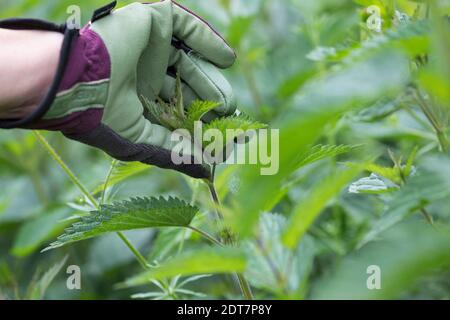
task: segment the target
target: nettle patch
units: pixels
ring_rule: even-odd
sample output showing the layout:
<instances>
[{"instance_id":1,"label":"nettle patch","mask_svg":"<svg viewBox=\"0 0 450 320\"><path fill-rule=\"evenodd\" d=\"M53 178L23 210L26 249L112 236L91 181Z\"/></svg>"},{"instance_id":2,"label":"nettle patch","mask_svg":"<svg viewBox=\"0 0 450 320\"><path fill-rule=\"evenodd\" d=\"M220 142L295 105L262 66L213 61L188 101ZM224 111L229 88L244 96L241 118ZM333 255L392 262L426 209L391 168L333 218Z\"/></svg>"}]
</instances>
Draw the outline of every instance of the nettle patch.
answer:
<instances>
[{"instance_id":1,"label":"nettle patch","mask_svg":"<svg viewBox=\"0 0 450 320\"><path fill-rule=\"evenodd\" d=\"M202 123L202 118L216 107L219 103L204 101L196 101L185 111L183 102L180 77L177 77L176 96L169 104L160 99L154 102L144 98L143 102L154 118L162 125L172 130L182 129L193 135L199 125L205 130L217 130L224 138L219 141L215 139L211 142L202 142L202 148L212 150L210 156L201 161L211 161L206 163L201 162L211 170L211 178L203 180L209 191L213 202L211 206L216 215L215 224L211 234L197 226L196 217L202 213L200 208L176 197L138 197L105 205L105 195L108 188L148 168L146 165L135 163L119 163L114 160L105 182L91 193L86 189L43 137L37 132L37 136L85 195L87 213L74 216L75 222L61 235L43 251L54 249L76 242L100 236L107 233L116 232L134 254L141 265L146 271L142 274L126 281L122 286L133 286L149 283L157 285L162 291L135 295L136 298L163 297L182 295L200 295L182 288L186 283L206 277L202 273L227 273L234 272L244 298L249 299L253 298L249 283L243 275L247 264L243 248L238 248L237 237L225 223L218 194L214 182L216 166L226 160L223 150L237 142L241 136L248 137L246 133L267 127L243 114L218 118L208 123ZM130 230L169 227L184 228L196 233L210 242L215 248L208 246L184 253L159 265L159 261L148 262L121 232ZM181 276L196 275L179 282Z\"/></svg>"},{"instance_id":2,"label":"nettle patch","mask_svg":"<svg viewBox=\"0 0 450 320\"><path fill-rule=\"evenodd\" d=\"M277 88L282 104L258 115L280 129L280 161L278 174L262 176L258 166L228 166L220 164L227 152L222 151L251 130L260 131L266 127L243 114L201 123L218 104L197 100L185 111L178 78L176 98L171 102L142 100L152 117L171 130L185 130L183 135L193 137L199 122L203 131L212 130L222 133L223 140L201 140L201 149L212 149L208 164L212 178L200 181L184 177L192 195L191 200L153 195L115 201L112 187L150 169L146 164L113 162L105 181L91 191L84 186L43 137L36 133L39 140L65 171L84 196L82 203L70 204L77 212L66 231L44 250L54 249L110 233L117 233L142 266L142 272L123 280L116 288L126 288L152 284L156 290L134 294L134 298L171 299L206 296L190 289L194 282L211 283L208 297L235 298L240 294L245 298L311 298L342 299L401 298L415 282L438 269L450 265L450 241L448 229L448 201L450 194L448 125L448 83L440 72L439 56L432 55L431 40L440 29L432 26L416 12L408 21L383 25L380 31L374 32L359 24L354 26L356 39L338 44L332 48L316 48L306 57L315 67L307 70L301 69ZM158 229L158 234L145 257L124 237L124 231L149 228ZM381 290L368 290L367 277L374 264L383 272ZM240 40L245 20L235 22L236 36ZM310 34L304 29L308 43L316 43L319 34ZM442 61L448 61L448 50L442 50ZM235 134L227 135L229 129L238 129Z\"/></svg>"}]
</instances>

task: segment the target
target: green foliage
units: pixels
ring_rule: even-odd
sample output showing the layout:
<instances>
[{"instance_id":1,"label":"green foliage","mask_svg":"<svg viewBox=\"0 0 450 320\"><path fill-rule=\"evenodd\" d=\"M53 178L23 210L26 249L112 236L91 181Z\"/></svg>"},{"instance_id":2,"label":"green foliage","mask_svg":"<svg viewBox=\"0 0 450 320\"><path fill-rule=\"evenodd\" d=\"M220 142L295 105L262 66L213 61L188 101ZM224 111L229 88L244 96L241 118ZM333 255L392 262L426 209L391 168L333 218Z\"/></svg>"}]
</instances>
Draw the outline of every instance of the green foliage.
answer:
<instances>
[{"instance_id":1,"label":"green foliage","mask_svg":"<svg viewBox=\"0 0 450 320\"><path fill-rule=\"evenodd\" d=\"M157 267L153 268L146 272L129 279L124 284L124 286L136 286L144 284L151 280L159 280L179 275L188 276L196 274L215 273L224 273L241 272L245 270L246 266L246 262L245 255L238 250L231 248L203 248L185 252Z\"/></svg>"},{"instance_id":2,"label":"green foliage","mask_svg":"<svg viewBox=\"0 0 450 320\"><path fill-rule=\"evenodd\" d=\"M97 186L91 193L95 195L126 180L139 175L146 172L151 169L151 166L138 162L121 162L115 165L112 170L109 176L107 183L103 183Z\"/></svg>"},{"instance_id":3,"label":"green foliage","mask_svg":"<svg viewBox=\"0 0 450 320\"><path fill-rule=\"evenodd\" d=\"M110 205L102 205L98 211L93 212L89 215L80 217L81 221L74 223L71 227L66 229L64 234L58 237L58 240L49 245L45 250L53 249L74 242L87 239L107 233L121 231L146 228L163 227L188 227L198 210L198 208L194 207L179 199L170 197L167 199L161 198L135 198Z\"/></svg>"},{"instance_id":4,"label":"green foliage","mask_svg":"<svg viewBox=\"0 0 450 320\"><path fill-rule=\"evenodd\" d=\"M187 129L191 134L195 134L195 122L199 122L204 131L211 130L218 130L224 138L223 141L215 141L216 149L223 149L229 144L234 142L236 138L243 136L248 132L267 127L266 125L252 119L249 116L242 113L236 115L225 117L218 117L208 123L204 124L201 122L204 116L209 112L214 112L213 109L221 104L211 101L193 101L186 111L184 110L183 97L181 86L181 80L180 75L177 75L176 86L175 90L176 94L172 101L166 102L159 98L155 101L150 101L144 97L142 97L144 104L150 112L151 115L162 125L172 130L181 129ZM228 134L228 130L240 130L232 134ZM205 139L203 148L211 143ZM221 142L221 146L216 144Z\"/></svg>"},{"instance_id":5,"label":"green foliage","mask_svg":"<svg viewBox=\"0 0 450 320\"><path fill-rule=\"evenodd\" d=\"M246 272L248 278L252 285L262 290L280 295L297 298L302 296L305 292L308 282L308 278L313 267L313 260L316 249L313 241L311 237L305 237L300 244L291 250L285 247L282 242L282 232L287 226L288 221L282 215L267 213L261 216L257 231L257 237L253 240L248 240L245 244L245 248L248 258L248 266Z\"/></svg>"},{"instance_id":6,"label":"green foliage","mask_svg":"<svg viewBox=\"0 0 450 320\"><path fill-rule=\"evenodd\" d=\"M200 275L192 276L180 281L181 277L180 275L173 277L170 281L159 282L155 280L151 280L151 283L157 286L160 291L154 292L149 292L134 294L132 296L133 299L142 299L165 300L174 300L182 298L186 299L187 297L198 298L204 298L206 295L195 291L184 288L187 284L209 277L209 275Z\"/></svg>"},{"instance_id":7,"label":"green foliage","mask_svg":"<svg viewBox=\"0 0 450 320\"><path fill-rule=\"evenodd\" d=\"M61 261L54 265L50 268L34 283L32 283L28 290L29 299L33 299L34 300L39 299L43 299L47 290L50 285L54 280L57 275L65 265L68 259L66 255Z\"/></svg>"},{"instance_id":8,"label":"green foliage","mask_svg":"<svg viewBox=\"0 0 450 320\"><path fill-rule=\"evenodd\" d=\"M234 209L236 213L234 218L235 226L241 233L248 235L257 220L260 210L266 207L278 193L281 182L295 170L293 165L298 154L306 151L308 147L322 134L322 128L343 112L357 108L374 100L381 95L389 95L399 90L405 85L408 78L407 62L401 54L385 52L350 66L346 66L317 81L313 81L303 87L302 94L298 105L289 112L281 116L275 125L281 127L280 138L280 150L283 150L280 159L280 171L277 175L260 177L259 168L247 167L242 171L243 184ZM248 198L248 194L258 194L259 197ZM370 86L360 86L365 83L370 83ZM302 135L297 134L300 127ZM359 90L353 89L359 86Z\"/></svg>"},{"instance_id":9,"label":"green foliage","mask_svg":"<svg viewBox=\"0 0 450 320\"><path fill-rule=\"evenodd\" d=\"M204 130L218 130L225 139L222 143L222 148L231 143L234 143L236 139L242 138L243 139L249 135L254 134L256 130L261 129L267 127L266 125L259 122L253 120L248 116L241 113L241 114L223 118L218 118L204 125ZM227 131L232 130L234 131Z\"/></svg>"},{"instance_id":10,"label":"green foliage","mask_svg":"<svg viewBox=\"0 0 450 320\"><path fill-rule=\"evenodd\" d=\"M377 238L379 234L395 225L426 205L440 200L447 199L450 195L450 181L447 176L442 174L441 169L432 167L436 160L428 162L427 166L419 169L418 173L411 177L402 188L394 193L392 199L388 202L385 212L361 241L360 246L368 242ZM448 163L445 164L448 160L440 164L448 167Z\"/></svg>"},{"instance_id":11,"label":"green foliage","mask_svg":"<svg viewBox=\"0 0 450 320\"><path fill-rule=\"evenodd\" d=\"M68 209L58 209L31 220L23 224L18 233L12 249L12 253L17 256L26 256L34 252L46 241L50 239L63 229L64 224L61 224L61 221L68 216Z\"/></svg>"},{"instance_id":12,"label":"green foliage","mask_svg":"<svg viewBox=\"0 0 450 320\"><path fill-rule=\"evenodd\" d=\"M444 228L439 233L420 223L410 223L403 225L398 229L385 235L382 241L363 248L342 261L333 274L325 277L318 281L313 291L312 299L397 299L403 297L406 291L427 275L437 272L450 266L450 234L448 229ZM368 280L367 268L374 264L380 268L382 277L380 290L369 290L366 284Z\"/></svg>"},{"instance_id":13,"label":"green foliage","mask_svg":"<svg viewBox=\"0 0 450 320\"><path fill-rule=\"evenodd\" d=\"M376 50L385 50L391 48L399 48L404 52L413 57L417 55L425 53L428 49L429 43L429 39L428 35L430 31L430 27L428 23L423 21L413 22L402 25L397 28L388 30L384 33L380 35L377 35L357 45L355 48L345 49L339 54L344 61L350 62L358 58Z\"/></svg>"},{"instance_id":14,"label":"green foliage","mask_svg":"<svg viewBox=\"0 0 450 320\"><path fill-rule=\"evenodd\" d=\"M143 96L141 98L144 104L149 111L152 115L157 120L159 124L171 130L175 130L183 127L185 121L185 117L184 108L181 104L181 108L176 101L172 102L166 102L159 98L158 101L152 101Z\"/></svg>"},{"instance_id":15,"label":"green foliage","mask_svg":"<svg viewBox=\"0 0 450 320\"><path fill-rule=\"evenodd\" d=\"M267 299L335 299L448 299L450 295L448 281L449 269L450 175L448 131L450 102L449 7L446 1L372 0L342 1L317 0L297 1L274 1L184 0L185 4L204 17L219 30L236 50L238 61L225 74L232 84L241 114L209 122L218 104L212 101L195 101L184 109L179 77L174 98L169 101L143 101L146 115L171 129L186 128L192 133L195 121L204 119L202 129L217 129L223 134L227 128L245 131L268 127L280 130L279 172L272 176L261 176L261 165L222 165L215 168L215 189L221 204L213 203L203 182L138 163L116 162L95 149L67 140L61 134L46 133L45 137L56 151L59 166L63 159L67 168L60 170L33 134L27 131L3 130L0 135L0 299L127 299L238 299L239 288L233 277L214 274L236 272L249 280L255 297ZM0 17L26 16L64 22L70 1L7 0L0 2ZM63 290L56 273L65 266L65 253L70 254L70 261L82 268L87 290ZM382 275L382 290L367 290L367 266L379 265ZM69 224L73 224L51 248L94 237L64 250L53 250L42 255L38 251ZM368 29L369 5L377 5L381 10L382 24L380 32ZM83 22L87 22L93 10L103 5L103 1L78 0ZM114 284L126 281L127 290L114 290ZM49 269L49 258L61 262ZM113 231L128 231L118 239ZM223 215L225 221L217 221L216 214ZM222 144L234 143L235 135ZM119 7L132 2L120 0ZM150 197L163 194L165 199ZM189 199L189 204L175 199Z\"/></svg>"},{"instance_id":16,"label":"green foliage","mask_svg":"<svg viewBox=\"0 0 450 320\"><path fill-rule=\"evenodd\" d=\"M305 153L300 156L297 165L299 168L326 158L333 158L339 155L343 154L348 153L360 147L359 145L319 145L314 146Z\"/></svg>"},{"instance_id":17,"label":"green foliage","mask_svg":"<svg viewBox=\"0 0 450 320\"><path fill-rule=\"evenodd\" d=\"M338 171L326 179L320 182L315 186L311 190L299 204L294 209L283 236L283 243L290 248L294 248L310 227L314 221L333 197L361 171L361 168L354 168L341 171Z\"/></svg>"},{"instance_id":18,"label":"green foliage","mask_svg":"<svg viewBox=\"0 0 450 320\"><path fill-rule=\"evenodd\" d=\"M205 114L212 110L219 105L218 103L209 101L205 101L195 100L189 107L187 113L186 119L184 124L182 124L182 127L186 128L191 132L193 132L194 128L194 122L197 121L201 121L201 120Z\"/></svg>"}]
</instances>

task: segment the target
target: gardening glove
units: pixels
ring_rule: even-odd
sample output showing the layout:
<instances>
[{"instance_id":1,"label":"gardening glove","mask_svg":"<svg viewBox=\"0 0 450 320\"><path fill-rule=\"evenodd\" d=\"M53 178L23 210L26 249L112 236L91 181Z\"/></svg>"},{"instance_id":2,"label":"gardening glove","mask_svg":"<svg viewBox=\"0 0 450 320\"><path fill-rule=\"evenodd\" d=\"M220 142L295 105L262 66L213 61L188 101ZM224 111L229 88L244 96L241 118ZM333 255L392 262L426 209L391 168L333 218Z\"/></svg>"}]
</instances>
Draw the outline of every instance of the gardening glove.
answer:
<instances>
[{"instance_id":1,"label":"gardening glove","mask_svg":"<svg viewBox=\"0 0 450 320\"><path fill-rule=\"evenodd\" d=\"M13 19L0 21L0 28L46 30L65 34L58 69L52 85L37 111L26 118L14 120L0 120L0 128L24 128L60 131L68 138L99 148L118 160L127 161L138 161L163 168L176 170L196 178L208 178L210 174L208 165L194 164L194 157L199 157L192 147L189 164L177 164L172 161L173 147L181 141L171 141L171 131L151 120L141 100L153 101L158 97L168 101L174 96L176 80L173 75L177 73L181 76L183 96L186 106L196 99L214 101L221 104L208 114L208 118L233 114L236 105L231 86L217 68L229 68L236 59L235 53L218 33L206 22L189 10L172 1L168 0L149 4L135 3L114 11L115 2L96 11L90 23L80 30L73 29L38 20L24 19ZM180 139L186 142L191 145L190 140Z\"/></svg>"}]
</instances>

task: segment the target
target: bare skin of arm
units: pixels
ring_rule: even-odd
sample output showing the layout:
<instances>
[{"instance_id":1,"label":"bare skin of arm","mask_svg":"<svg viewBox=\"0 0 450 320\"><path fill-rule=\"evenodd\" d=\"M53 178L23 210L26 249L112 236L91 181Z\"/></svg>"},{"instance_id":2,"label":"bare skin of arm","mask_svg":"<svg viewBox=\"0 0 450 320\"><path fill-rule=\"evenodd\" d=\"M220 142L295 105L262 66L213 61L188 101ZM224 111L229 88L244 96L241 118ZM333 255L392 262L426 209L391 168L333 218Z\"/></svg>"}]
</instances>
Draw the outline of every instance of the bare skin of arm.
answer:
<instances>
[{"instance_id":1,"label":"bare skin of arm","mask_svg":"<svg viewBox=\"0 0 450 320\"><path fill-rule=\"evenodd\" d=\"M61 47L63 39L63 35L54 32L10 30L0 28L0 119L15 119L22 118L33 112L42 100L51 84L56 71Z\"/></svg>"}]
</instances>

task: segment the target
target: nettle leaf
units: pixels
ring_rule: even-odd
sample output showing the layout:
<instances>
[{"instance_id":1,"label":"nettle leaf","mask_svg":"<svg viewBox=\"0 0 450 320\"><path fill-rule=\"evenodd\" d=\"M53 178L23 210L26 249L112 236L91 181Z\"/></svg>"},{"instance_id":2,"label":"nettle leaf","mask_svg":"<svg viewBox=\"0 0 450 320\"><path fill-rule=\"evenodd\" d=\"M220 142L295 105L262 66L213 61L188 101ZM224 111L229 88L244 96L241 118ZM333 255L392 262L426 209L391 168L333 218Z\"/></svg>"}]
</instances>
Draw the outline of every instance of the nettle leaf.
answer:
<instances>
[{"instance_id":1,"label":"nettle leaf","mask_svg":"<svg viewBox=\"0 0 450 320\"><path fill-rule=\"evenodd\" d=\"M141 97L144 105L158 122L163 126L171 130L175 130L183 127L185 119L184 109L182 110L177 108L176 104L170 102L166 102L161 99L154 101L150 100L145 97Z\"/></svg>"},{"instance_id":2,"label":"nettle leaf","mask_svg":"<svg viewBox=\"0 0 450 320\"><path fill-rule=\"evenodd\" d=\"M345 153L348 153L362 146L359 145L324 145L320 144L314 146L305 153L301 154L297 162L298 168L303 167L314 162L327 158L332 158Z\"/></svg>"},{"instance_id":3,"label":"nettle leaf","mask_svg":"<svg viewBox=\"0 0 450 320\"><path fill-rule=\"evenodd\" d=\"M207 124L204 127L205 130L210 129L218 129L224 134L226 133L226 129L240 129L244 131L261 129L267 127L267 125L259 122L252 119L247 115L243 113L225 118L218 118Z\"/></svg>"},{"instance_id":4,"label":"nettle leaf","mask_svg":"<svg viewBox=\"0 0 450 320\"><path fill-rule=\"evenodd\" d=\"M370 163L366 165L365 170L366 170L377 175L385 178L399 185L402 181L399 170L397 168L393 167L386 167L378 165L374 163Z\"/></svg>"},{"instance_id":5,"label":"nettle leaf","mask_svg":"<svg viewBox=\"0 0 450 320\"><path fill-rule=\"evenodd\" d=\"M160 280L177 276L187 276L199 274L222 273L243 272L246 268L247 262L244 253L237 248L223 247L215 248L208 247L185 252L164 263L159 266L127 280L122 286L125 287L137 286L149 283L152 280Z\"/></svg>"},{"instance_id":6,"label":"nettle leaf","mask_svg":"<svg viewBox=\"0 0 450 320\"><path fill-rule=\"evenodd\" d=\"M216 107L220 105L219 103L210 101L206 101L196 100L189 106L186 117L186 123L182 127L186 128L192 132L195 120L196 121L200 121L205 114L212 110Z\"/></svg>"},{"instance_id":7,"label":"nettle leaf","mask_svg":"<svg viewBox=\"0 0 450 320\"><path fill-rule=\"evenodd\" d=\"M428 204L439 200L446 199L450 196L450 182L448 175L442 174L446 169L450 168L450 165L444 166L445 162L431 161L424 167L420 167L415 175L410 177L402 188L394 193L392 199L387 204L385 212L366 235L359 244L360 247L375 239L384 231L390 228L399 222L408 217L418 210L424 207Z\"/></svg>"},{"instance_id":8,"label":"nettle leaf","mask_svg":"<svg viewBox=\"0 0 450 320\"><path fill-rule=\"evenodd\" d=\"M336 120L337 116L345 112L371 104L384 96L390 96L399 92L408 82L410 77L408 62L403 55L395 51L386 51L382 53L376 52L376 54L362 61L335 69L325 77L316 78L304 85L296 98L296 102L294 107L282 113L279 118L273 121L273 126L281 128L279 150L282 150L279 159L279 173L271 176L261 176L261 166L245 166L239 172L242 183L233 205L233 214L230 219L233 226L242 236L247 236L251 233L261 211L272 203L275 197L279 197L279 192L287 177L296 169L294 165L299 153L304 152L323 134L323 129L326 124Z\"/></svg>"},{"instance_id":9,"label":"nettle leaf","mask_svg":"<svg viewBox=\"0 0 450 320\"><path fill-rule=\"evenodd\" d=\"M365 177L358 180L352 183L349 187L349 193L364 194L380 194L385 193L396 190L400 187L393 184L383 180L375 174L371 174L369 177Z\"/></svg>"},{"instance_id":10,"label":"nettle leaf","mask_svg":"<svg viewBox=\"0 0 450 320\"><path fill-rule=\"evenodd\" d=\"M108 180L107 184L103 183L97 186L92 192L94 195L99 193L108 188L118 184L134 176L136 176L145 172L152 168L152 166L139 162L119 162L113 169Z\"/></svg>"},{"instance_id":11,"label":"nettle leaf","mask_svg":"<svg viewBox=\"0 0 450 320\"><path fill-rule=\"evenodd\" d=\"M154 118L162 125L170 130L187 129L190 133L194 133L194 123L201 120L204 115L221 104L213 101L207 101L195 100L187 109L187 111L184 110L183 97L181 86L181 77L177 75L175 92L176 96L172 101L166 102L157 96L157 101L150 101L145 97L141 97L143 104ZM241 112L239 115L234 115L227 117L219 117L206 124L202 124L203 131L214 129L219 130L224 138L223 145L218 147L223 147L232 142L242 134L244 134L250 130L265 129L266 125L256 121ZM227 129L234 130L238 130L242 133L237 132L234 134L227 134ZM205 148L209 143L205 142Z\"/></svg>"},{"instance_id":12,"label":"nettle leaf","mask_svg":"<svg viewBox=\"0 0 450 320\"><path fill-rule=\"evenodd\" d=\"M257 239L253 240L247 240L243 245L247 254L248 260L248 267L245 274L253 286L276 294L281 294L284 292L298 296L302 296L304 292L301 291L306 287L309 275L312 269L314 256L316 252L316 248L313 239L306 235L301 242L292 250L283 245L281 237L284 230L288 222L286 218L279 214L266 213L261 215L259 224L257 230Z\"/></svg>"},{"instance_id":13,"label":"nettle leaf","mask_svg":"<svg viewBox=\"0 0 450 320\"><path fill-rule=\"evenodd\" d=\"M90 215L82 216L79 221L75 223L70 227L66 229L64 234L58 237L58 240L52 243L44 251L60 247L64 245L98 236L106 233L138 229L160 227L188 227L199 209L177 198L170 197L166 199L162 197L158 198L151 198L133 198L129 200L115 203L111 205L102 205L100 210L92 212Z\"/></svg>"},{"instance_id":14,"label":"nettle leaf","mask_svg":"<svg viewBox=\"0 0 450 320\"><path fill-rule=\"evenodd\" d=\"M235 139L240 137L247 132L254 130L262 129L267 127L267 125L252 119L247 115L242 113L241 114L223 118L218 118L209 123L204 125L203 129L204 131L208 130L213 129L219 130L226 141L224 141L224 145L226 145L233 142ZM226 130L235 130L234 134L230 131L228 131L228 135Z\"/></svg>"}]
</instances>

